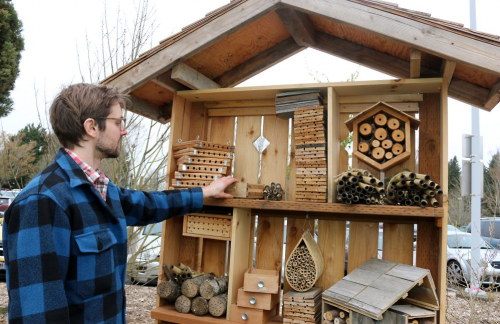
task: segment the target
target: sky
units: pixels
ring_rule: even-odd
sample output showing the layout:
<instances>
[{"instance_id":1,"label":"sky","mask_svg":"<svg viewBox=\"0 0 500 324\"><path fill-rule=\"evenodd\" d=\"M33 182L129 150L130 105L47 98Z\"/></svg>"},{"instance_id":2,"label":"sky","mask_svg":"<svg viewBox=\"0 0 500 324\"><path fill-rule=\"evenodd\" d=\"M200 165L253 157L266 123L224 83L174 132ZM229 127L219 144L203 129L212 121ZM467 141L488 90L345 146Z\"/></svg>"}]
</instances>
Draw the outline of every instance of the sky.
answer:
<instances>
[{"instance_id":1,"label":"sky","mask_svg":"<svg viewBox=\"0 0 500 324\"><path fill-rule=\"evenodd\" d=\"M27 1L23 0L11 0L23 24L23 34L25 41L25 50L22 55L19 77L16 82L12 97L14 101L14 111L8 116L0 119L0 128L9 133L14 134L29 123L38 124L40 119L45 127L48 125L45 113L51 102L62 86L82 81L81 74L87 78L87 70L78 68L88 66L85 61L87 48L86 41L90 42L91 54L100 43L102 23L105 9L111 26L118 16L130 23L133 20L139 0L88 0L84 1L50 0ZM359 71L358 81L393 79L391 77L369 69L311 49L307 49L239 85L244 86L313 83L317 80L334 82L347 80L353 72ZM154 9L153 15L158 26L149 47L157 45L159 41L179 31L183 27L203 17L207 13L229 2L228 0L185 0L181 1L165 0L149 0L149 6ZM469 28L469 0L389 0L401 7L430 13L434 17L462 23ZM470 134L471 106L449 98L449 158L462 156L462 134ZM480 134L483 138L484 163L488 163L493 153L500 149L500 104L491 112L480 111ZM476 0L477 30L500 36L500 25L497 20L500 9L500 0Z\"/></svg>"}]
</instances>

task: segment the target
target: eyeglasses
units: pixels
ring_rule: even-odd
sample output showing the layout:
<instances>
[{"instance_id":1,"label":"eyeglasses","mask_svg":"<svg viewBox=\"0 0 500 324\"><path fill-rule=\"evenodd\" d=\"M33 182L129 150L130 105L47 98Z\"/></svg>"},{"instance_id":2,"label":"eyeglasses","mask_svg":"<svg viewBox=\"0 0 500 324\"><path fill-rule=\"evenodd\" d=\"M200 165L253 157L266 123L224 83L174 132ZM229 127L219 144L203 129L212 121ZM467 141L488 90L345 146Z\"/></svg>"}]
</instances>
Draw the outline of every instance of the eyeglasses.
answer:
<instances>
[{"instance_id":1,"label":"eyeglasses","mask_svg":"<svg viewBox=\"0 0 500 324\"><path fill-rule=\"evenodd\" d=\"M105 119L115 120L119 120L121 121L120 126L120 130L123 131L125 130L126 120L126 118L122 117L98 117L93 119L107 120Z\"/></svg>"}]
</instances>

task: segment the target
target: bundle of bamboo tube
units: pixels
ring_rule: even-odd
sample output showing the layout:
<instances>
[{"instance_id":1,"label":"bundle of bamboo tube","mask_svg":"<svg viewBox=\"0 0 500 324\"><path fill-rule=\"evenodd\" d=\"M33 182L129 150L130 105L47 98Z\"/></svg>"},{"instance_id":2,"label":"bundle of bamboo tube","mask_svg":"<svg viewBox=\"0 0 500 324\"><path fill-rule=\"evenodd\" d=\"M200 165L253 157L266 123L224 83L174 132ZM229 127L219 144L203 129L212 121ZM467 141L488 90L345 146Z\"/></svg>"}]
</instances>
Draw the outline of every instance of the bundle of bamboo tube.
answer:
<instances>
[{"instance_id":1,"label":"bundle of bamboo tube","mask_svg":"<svg viewBox=\"0 0 500 324\"><path fill-rule=\"evenodd\" d=\"M284 192L283 188L282 188L281 184L272 182L271 185L265 185L263 192L264 199L271 200L279 201L283 200Z\"/></svg>"},{"instance_id":2,"label":"bundle of bamboo tube","mask_svg":"<svg viewBox=\"0 0 500 324\"><path fill-rule=\"evenodd\" d=\"M341 202L347 204L383 204L385 192L383 182L373 176L372 174L365 170L359 169L352 169L352 170L341 173L334 179L334 201Z\"/></svg>"},{"instance_id":3,"label":"bundle of bamboo tube","mask_svg":"<svg viewBox=\"0 0 500 324\"><path fill-rule=\"evenodd\" d=\"M358 135L360 139L358 145L358 151L363 154L368 156L374 160L381 163L388 161L405 152L405 123L401 121L397 118L381 112L371 118L360 124L358 131Z\"/></svg>"},{"instance_id":4,"label":"bundle of bamboo tube","mask_svg":"<svg viewBox=\"0 0 500 324\"><path fill-rule=\"evenodd\" d=\"M336 309L332 309L323 313L323 324L351 324L351 321L349 317L349 313L342 310Z\"/></svg>"},{"instance_id":5,"label":"bundle of bamboo tube","mask_svg":"<svg viewBox=\"0 0 500 324\"><path fill-rule=\"evenodd\" d=\"M415 206L426 207L430 204L432 207L436 208L440 205L436 198L437 195L441 195L443 192L440 185L431 180L428 175L405 171L397 174L392 178L387 186L387 192L386 201L388 204L404 206Z\"/></svg>"}]
</instances>

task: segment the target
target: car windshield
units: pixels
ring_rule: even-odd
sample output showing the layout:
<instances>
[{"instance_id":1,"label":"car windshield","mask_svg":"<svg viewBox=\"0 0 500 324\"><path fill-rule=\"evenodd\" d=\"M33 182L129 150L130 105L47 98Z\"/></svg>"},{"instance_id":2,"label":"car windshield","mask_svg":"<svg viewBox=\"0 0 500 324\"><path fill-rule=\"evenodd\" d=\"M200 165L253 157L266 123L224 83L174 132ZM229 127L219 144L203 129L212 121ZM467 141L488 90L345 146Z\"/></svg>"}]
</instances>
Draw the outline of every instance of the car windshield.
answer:
<instances>
[{"instance_id":1,"label":"car windshield","mask_svg":"<svg viewBox=\"0 0 500 324\"><path fill-rule=\"evenodd\" d=\"M472 245L472 235L465 235L459 232L459 233L448 234L448 240L447 238L448 245L450 248L461 249L470 249ZM484 240L481 239L481 248L484 249L489 248L487 244Z\"/></svg>"},{"instance_id":2,"label":"car windshield","mask_svg":"<svg viewBox=\"0 0 500 324\"><path fill-rule=\"evenodd\" d=\"M4 204L8 205L9 203L9 198L0 197L0 204Z\"/></svg>"},{"instance_id":3,"label":"car windshield","mask_svg":"<svg viewBox=\"0 0 500 324\"><path fill-rule=\"evenodd\" d=\"M162 230L162 223L154 223L156 224L151 224L146 226L143 231L143 235L150 235L161 236Z\"/></svg>"}]
</instances>

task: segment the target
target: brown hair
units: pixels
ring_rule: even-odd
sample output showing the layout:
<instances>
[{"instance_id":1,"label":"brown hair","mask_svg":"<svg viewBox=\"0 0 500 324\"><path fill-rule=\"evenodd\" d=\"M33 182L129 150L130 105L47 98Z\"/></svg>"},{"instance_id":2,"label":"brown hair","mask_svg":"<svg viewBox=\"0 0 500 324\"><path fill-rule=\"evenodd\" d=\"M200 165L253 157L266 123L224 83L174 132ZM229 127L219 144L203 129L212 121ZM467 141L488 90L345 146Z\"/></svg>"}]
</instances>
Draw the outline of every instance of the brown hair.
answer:
<instances>
[{"instance_id":1,"label":"brown hair","mask_svg":"<svg viewBox=\"0 0 500 324\"><path fill-rule=\"evenodd\" d=\"M63 146L69 149L79 146L80 141L84 140L85 131L83 124L86 119L94 117L100 130L105 130L106 124L104 119L98 119L107 117L110 113L110 107L117 103L123 108L125 107L126 95L119 93L117 89L108 87L104 85L96 85L83 83L79 83L63 88L54 100L50 109L50 121L54 132Z\"/></svg>"}]
</instances>

